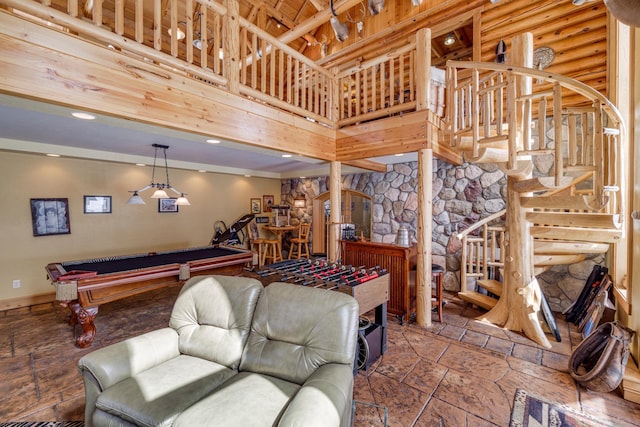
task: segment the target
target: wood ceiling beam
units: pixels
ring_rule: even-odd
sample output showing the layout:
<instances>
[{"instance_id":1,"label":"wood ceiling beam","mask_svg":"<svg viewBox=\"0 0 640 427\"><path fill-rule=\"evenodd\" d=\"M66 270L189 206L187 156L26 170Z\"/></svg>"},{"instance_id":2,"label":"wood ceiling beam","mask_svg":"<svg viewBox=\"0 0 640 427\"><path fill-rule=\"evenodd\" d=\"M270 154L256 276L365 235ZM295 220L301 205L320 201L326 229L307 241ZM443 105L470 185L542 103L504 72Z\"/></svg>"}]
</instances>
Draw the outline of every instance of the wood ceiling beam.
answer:
<instances>
[{"instance_id":1,"label":"wood ceiling beam","mask_svg":"<svg viewBox=\"0 0 640 427\"><path fill-rule=\"evenodd\" d=\"M430 24L432 39L456 28L462 26L471 21L478 8L483 6L484 0L471 0L464 5L465 9L461 10L460 3L455 0L450 0L435 7L410 17L375 34L351 45L335 53L317 61L317 64L329 68L340 63L342 58L353 58L367 53L367 56L376 56L377 51L386 51L393 47L393 43L400 44L405 43L407 36L407 30L421 28Z\"/></svg>"},{"instance_id":2,"label":"wood ceiling beam","mask_svg":"<svg viewBox=\"0 0 640 427\"><path fill-rule=\"evenodd\" d=\"M330 9L324 9L306 20L296 25L287 32L278 38L280 41L287 44L296 39L303 36L308 33L310 33L318 27L327 22L331 19L332 13ZM334 9L338 15L346 11L356 5L361 3L362 0L343 0L334 5Z\"/></svg>"},{"instance_id":3,"label":"wood ceiling beam","mask_svg":"<svg viewBox=\"0 0 640 427\"><path fill-rule=\"evenodd\" d=\"M327 8L328 4L322 1L316 0L310 0L310 3L315 7L317 11L321 11Z\"/></svg>"}]
</instances>

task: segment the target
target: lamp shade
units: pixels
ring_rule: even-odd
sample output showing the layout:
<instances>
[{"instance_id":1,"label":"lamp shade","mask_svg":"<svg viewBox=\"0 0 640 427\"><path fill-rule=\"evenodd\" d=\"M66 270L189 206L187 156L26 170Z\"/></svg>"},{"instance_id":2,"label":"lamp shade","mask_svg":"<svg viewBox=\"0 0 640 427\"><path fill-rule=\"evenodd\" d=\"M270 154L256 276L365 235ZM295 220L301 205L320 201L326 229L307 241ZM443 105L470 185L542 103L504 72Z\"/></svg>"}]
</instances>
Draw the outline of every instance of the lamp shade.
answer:
<instances>
[{"instance_id":1,"label":"lamp shade","mask_svg":"<svg viewBox=\"0 0 640 427\"><path fill-rule=\"evenodd\" d=\"M127 204L136 205L142 204L146 204L143 199L139 196L137 191L134 191L133 194L127 202Z\"/></svg>"},{"instance_id":2,"label":"lamp shade","mask_svg":"<svg viewBox=\"0 0 640 427\"><path fill-rule=\"evenodd\" d=\"M154 194L150 197L155 199L164 198L169 198L169 197L166 192L162 189L159 189L154 192Z\"/></svg>"},{"instance_id":3,"label":"lamp shade","mask_svg":"<svg viewBox=\"0 0 640 427\"><path fill-rule=\"evenodd\" d=\"M191 205L190 203L183 193L176 199L175 204L176 205L183 206L187 206Z\"/></svg>"}]
</instances>

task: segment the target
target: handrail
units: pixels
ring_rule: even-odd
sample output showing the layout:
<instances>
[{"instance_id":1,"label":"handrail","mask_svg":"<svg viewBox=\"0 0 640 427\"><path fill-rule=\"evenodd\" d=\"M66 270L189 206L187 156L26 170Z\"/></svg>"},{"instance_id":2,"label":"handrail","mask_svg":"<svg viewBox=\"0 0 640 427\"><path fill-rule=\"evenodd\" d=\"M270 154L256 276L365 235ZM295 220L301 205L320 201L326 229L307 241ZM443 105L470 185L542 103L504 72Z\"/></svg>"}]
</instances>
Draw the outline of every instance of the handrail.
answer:
<instances>
[{"instance_id":1,"label":"handrail","mask_svg":"<svg viewBox=\"0 0 640 427\"><path fill-rule=\"evenodd\" d=\"M503 216L506 214L506 209L484 218L470 227L455 236L461 241L462 250L460 268L460 273L461 291L467 291L467 282L469 278L487 279L489 276L489 269L492 267L504 267L504 252L499 248L504 247L504 243L506 227L504 225L500 226L488 226L490 222ZM470 236L468 235L482 227L483 232L480 237Z\"/></svg>"},{"instance_id":2,"label":"handrail","mask_svg":"<svg viewBox=\"0 0 640 427\"><path fill-rule=\"evenodd\" d=\"M103 44L113 46L124 53L128 52L168 66L172 68L211 82L221 86L227 86L227 78L215 74L210 70L202 68L176 58L169 54L158 50L115 33L95 24L91 21L84 20L41 4L35 1L13 0L2 0L0 3L29 14L45 21L60 25L80 34L87 34L105 43Z\"/></svg>"},{"instance_id":3,"label":"handrail","mask_svg":"<svg viewBox=\"0 0 640 427\"><path fill-rule=\"evenodd\" d=\"M480 221L474 224L468 228L457 234L456 237L460 240L467 235L488 223L505 215L507 210L505 209L484 218Z\"/></svg>"},{"instance_id":4,"label":"handrail","mask_svg":"<svg viewBox=\"0 0 640 427\"><path fill-rule=\"evenodd\" d=\"M241 16L232 16L225 6L213 0L137 0L131 5L119 0L98 0L91 2L76 0L0 0L0 5L20 13L22 19L28 19L31 14L40 25L43 21L56 24L78 37L138 59L148 60L150 66L160 66L225 90L233 92L333 128L351 125L356 123L413 111L417 108L415 83L425 78L415 74L416 41L414 36L405 46L339 72L326 69ZM226 61L235 57L240 67L230 67ZM225 33L222 28L233 28L238 34ZM227 25L230 19L237 19L236 25Z\"/></svg>"},{"instance_id":5,"label":"handrail","mask_svg":"<svg viewBox=\"0 0 640 427\"><path fill-rule=\"evenodd\" d=\"M624 122L621 114L612 102L595 89L581 82L556 73L529 68L505 64L465 61L459 61L451 60L446 62L448 67L452 67L466 69L472 69L477 68L489 71L509 71L524 77L531 77L551 83L558 82L564 87L573 90L577 93L587 98L598 100L615 120L616 126L621 126L621 131L624 132Z\"/></svg>"},{"instance_id":6,"label":"handrail","mask_svg":"<svg viewBox=\"0 0 640 427\"><path fill-rule=\"evenodd\" d=\"M552 154L555 168L549 174L556 188L566 186L567 178L572 178L577 173L591 173L590 191L583 194L591 196L594 206L606 207L608 213L619 214L623 211L621 187L620 154L624 125L621 114L609 100L593 88L565 76L535 69L504 64L460 61L447 61L448 95L446 129L451 139L451 145L469 153L472 161L492 160L506 162L505 173L519 174L518 162L526 156ZM531 134L532 116L538 112L538 137L537 144ZM554 123L559 124L566 121L566 125L555 125L551 134L547 132L547 118L552 118ZM567 135L563 137L563 126L567 126ZM565 103L567 96L571 101Z\"/></svg>"}]
</instances>

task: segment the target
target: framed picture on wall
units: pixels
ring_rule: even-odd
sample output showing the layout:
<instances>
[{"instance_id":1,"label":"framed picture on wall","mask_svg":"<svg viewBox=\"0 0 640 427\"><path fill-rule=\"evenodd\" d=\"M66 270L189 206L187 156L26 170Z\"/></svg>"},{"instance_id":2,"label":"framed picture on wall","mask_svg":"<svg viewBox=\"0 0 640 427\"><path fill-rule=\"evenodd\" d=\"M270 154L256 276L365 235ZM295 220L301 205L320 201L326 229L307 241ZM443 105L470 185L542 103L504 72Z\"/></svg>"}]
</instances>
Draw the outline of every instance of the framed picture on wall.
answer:
<instances>
[{"instance_id":1,"label":"framed picture on wall","mask_svg":"<svg viewBox=\"0 0 640 427\"><path fill-rule=\"evenodd\" d=\"M257 214L261 213L261 200L258 198L251 198L250 201L250 212L253 214Z\"/></svg>"},{"instance_id":2,"label":"framed picture on wall","mask_svg":"<svg viewBox=\"0 0 640 427\"><path fill-rule=\"evenodd\" d=\"M111 196L102 196L84 195L84 214L97 214L112 213L111 202Z\"/></svg>"},{"instance_id":3,"label":"framed picture on wall","mask_svg":"<svg viewBox=\"0 0 640 427\"><path fill-rule=\"evenodd\" d=\"M268 213L268 212L272 212L272 207L274 203L274 196L272 195L263 195L263 208L264 208L263 212Z\"/></svg>"},{"instance_id":4,"label":"framed picture on wall","mask_svg":"<svg viewBox=\"0 0 640 427\"><path fill-rule=\"evenodd\" d=\"M176 198L161 198L159 199L158 200L158 212L163 213L177 213L179 210L179 206L175 204Z\"/></svg>"},{"instance_id":5,"label":"framed picture on wall","mask_svg":"<svg viewBox=\"0 0 640 427\"><path fill-rule=\"evenodd\" d=\"M45 198L43 199L30 199L30 203L32 219L33 233L34 236L39 236L63 234L70 234L69 207L67 198Z\"/></svg>"}]
</instances>

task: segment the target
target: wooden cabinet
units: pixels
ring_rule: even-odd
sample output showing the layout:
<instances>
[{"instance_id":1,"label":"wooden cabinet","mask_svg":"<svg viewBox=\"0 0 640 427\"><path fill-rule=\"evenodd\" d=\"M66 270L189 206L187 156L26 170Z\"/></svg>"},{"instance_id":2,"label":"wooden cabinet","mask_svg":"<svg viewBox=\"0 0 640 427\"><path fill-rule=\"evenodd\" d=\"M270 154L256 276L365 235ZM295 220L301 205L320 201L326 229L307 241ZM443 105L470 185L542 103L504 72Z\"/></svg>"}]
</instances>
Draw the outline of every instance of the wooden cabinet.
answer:
<instances>
[{"instance_id":1,"label":"wooden cabinet","mask_svg":"<svg viewBox=\"0 0 640 427\"><path fill-rule=\"evenodd\" d=\"M393 244L377 243L357 241L343 241L341 243L343 264L350 265L356 267L365 266L369 268L376 266L386 269L389 274L389 299L387 309L388 313L395 314L401 322L406 320L411 313L415 302L415 296L410 285L410 272L414 264L417 251L416 246L404 247Z\"/></svg>"}]
</instances>

